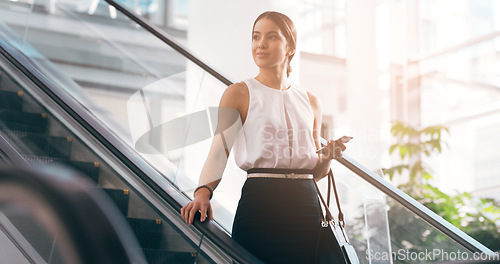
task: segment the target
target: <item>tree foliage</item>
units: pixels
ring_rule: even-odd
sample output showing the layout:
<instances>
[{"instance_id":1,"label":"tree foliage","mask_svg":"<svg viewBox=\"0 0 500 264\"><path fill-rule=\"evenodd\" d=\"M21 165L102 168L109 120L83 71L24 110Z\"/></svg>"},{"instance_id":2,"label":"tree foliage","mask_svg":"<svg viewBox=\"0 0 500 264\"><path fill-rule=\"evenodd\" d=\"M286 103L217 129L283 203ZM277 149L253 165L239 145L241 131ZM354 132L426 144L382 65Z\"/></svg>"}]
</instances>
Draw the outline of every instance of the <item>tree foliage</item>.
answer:
<instances>
[{"instance_id":1,"label":"tree foliage","mask_svg":"<svg viewBox=\"0 0 500 264\"><path fill-rule=\"evenodd\" d=\"M396 138L396 143L390 146L389 153L398 153L401 163L391 167L383 169L384 173L388 175L391 181L399 177L406 177L407 181L397 186L444 219L462 230L486 246L495 251L500 251L500 202L490 198L474 198L470 193L457 191L453 194L447 194L431 184L432 176L432 171L422 160L422 158L441 153L444 148L448 147L442 139L443 133L449 133L448 128L441 126L434 126L418 129L396 120L391 129L391 134ZM422 226L421 235L413 241L407 241L406 247L412 247L416 250L424 244L431 247L437 245L445 238L437 232L432 232ZM389 211L391 222L409 223L412 219L402 219L406 214L402 214L402 209L393 205ZM398 235L397 231L391 229L391 235ZM423 236L427 242L422 241Z\"/></svg>"}]
</instances>

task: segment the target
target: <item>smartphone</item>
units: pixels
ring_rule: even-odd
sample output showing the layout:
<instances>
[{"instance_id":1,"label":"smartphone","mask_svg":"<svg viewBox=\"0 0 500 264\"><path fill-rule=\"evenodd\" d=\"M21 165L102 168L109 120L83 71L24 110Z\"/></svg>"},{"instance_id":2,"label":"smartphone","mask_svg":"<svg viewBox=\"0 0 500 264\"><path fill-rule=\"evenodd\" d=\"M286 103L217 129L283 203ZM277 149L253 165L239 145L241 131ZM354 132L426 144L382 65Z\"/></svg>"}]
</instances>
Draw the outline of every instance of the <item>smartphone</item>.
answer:
<instances>
[{"instance_id":1,"label":"smartphone","mask_svg":"<svg viewBox=\"0 0 500 264\"><path fill-rule=\"evenodd\" d=\"M340 138L335 141L339 141L344 144L349 142L353 137L349 136L344 136ZM324 147L316 151L316 153L321 154L325 154L326 147Z\"/></svg>"}]
</instances>

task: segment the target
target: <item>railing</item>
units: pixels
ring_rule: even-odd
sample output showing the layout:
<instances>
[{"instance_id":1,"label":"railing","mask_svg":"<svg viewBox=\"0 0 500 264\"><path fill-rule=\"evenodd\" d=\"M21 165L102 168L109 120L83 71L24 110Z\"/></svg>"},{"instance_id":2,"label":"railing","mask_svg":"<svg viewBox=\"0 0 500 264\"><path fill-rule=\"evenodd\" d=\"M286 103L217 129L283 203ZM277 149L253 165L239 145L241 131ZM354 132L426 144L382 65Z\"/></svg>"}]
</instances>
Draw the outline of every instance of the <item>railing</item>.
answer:
<instances>
[{"instance_id":1,"label":"railing","mask_svg":"<svg viewBox=\"0 0 500 264\"><path fill-rule=\"evenodd\" d=\"M494 253L492 251L462 231L448 222L426 207L399 189L395 187L373 172L369 170L345 154L341 157L337 161L381 191L395 200L409 210L453 240L472 252L484 252L490 254Z\"/></svg>"},{"instance_id":2,"label":"railing","mask_svg":"<svg viewBox=\"0 0 500 264\"><path fill-rule=\"evenodd\" d=\"M11 165L12 165L25 168L29 168L30 164L16 151L10 143L4 136L2 132L0 132L0 151L5 153L6 158Z\"/></svg>"},{"instance_id":3,"label":"railing","mask_svg":"<svg viewBox=\"0 0 500 264\"><path fill-rule=\"evenodd\" d=\"M137 15L121 4L112 0L104 0L109 4L114 7L121 12L155 36L161 40L188 59L223 83L228 86L232 84L232 82L213 68L195 56L185 47L179 43L172 37L142 17Z\"/></svg>"}]
</instances>

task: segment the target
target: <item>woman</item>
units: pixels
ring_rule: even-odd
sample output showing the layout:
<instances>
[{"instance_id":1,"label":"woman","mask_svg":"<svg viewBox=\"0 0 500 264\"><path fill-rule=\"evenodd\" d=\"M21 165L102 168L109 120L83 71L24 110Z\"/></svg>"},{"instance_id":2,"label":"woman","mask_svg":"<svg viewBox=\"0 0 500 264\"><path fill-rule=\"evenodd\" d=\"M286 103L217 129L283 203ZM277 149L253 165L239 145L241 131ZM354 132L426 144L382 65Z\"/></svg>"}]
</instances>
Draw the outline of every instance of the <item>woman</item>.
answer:
<instances>
[{"instance_id":1,"label":"woman","mask_svg":"<svg viewBox=\"0 0 500 264\"><path fill-rule=\"evenodd\" d=\"M248 177L243 187L233 226L232 237L253 254L266 263L314 263L318 253L316 249L320 227L320 209L316 190L313 181L323 178L327 173L333 158L340 156L348 139L329 141L324 151L317 153L320 148L321 108L319 100L313 95L290 83L289 76L291 70L290 63L296 51L296 32L293 22L285 15L275 12L265 12L256 19L252 33L252 53L254 61L259 68L259 74L254 78L228 86L220 101L220 109L233 109L243 125L237 138L233 123L234 117L228 110L225 115L219 111L219 122L214 140L200 177L200 185L195 191L193 200L181 209L181 214L187 224L191 224L197 211L201 212L201 222L208 218L213 220L210 199L219 182L233 143L237 165L248 173Z\"/></svg>"}]
</instances>

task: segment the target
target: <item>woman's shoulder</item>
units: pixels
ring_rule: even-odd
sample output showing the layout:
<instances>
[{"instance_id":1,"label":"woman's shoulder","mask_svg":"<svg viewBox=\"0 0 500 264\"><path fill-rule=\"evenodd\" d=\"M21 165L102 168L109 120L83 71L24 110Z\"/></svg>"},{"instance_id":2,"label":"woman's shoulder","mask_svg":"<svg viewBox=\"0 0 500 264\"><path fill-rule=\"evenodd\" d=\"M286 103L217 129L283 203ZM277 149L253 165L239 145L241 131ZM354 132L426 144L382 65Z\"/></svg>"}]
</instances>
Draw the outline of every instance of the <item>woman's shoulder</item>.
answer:
<instances>
[{"instance_id":1,"label":"woman's shoulder","mask_svg":"<svg viewBox=\"0 0 500 264\"><path fill-rule=\"evenodd\" d=\"M319 103L319 99L314 95L311 92L307 91L306 92L306 93L312 105L313 103L315 104Z\"/></svg>"},{"instance_id":2,"label":"woman's shoulder","mask_svg":"<svg viewBox=\"0 0 500 264\"><path fill-rule=\"evenodd\" d=\"M248 105L249 94L248 89L245 83L241 82L239 82L231 85L227 87L222 96L221 101L221 106L226 106L231 107L242 110L247 108L246 105Z\"/></svg>"},{"instance_id":3,"label":"woman's shoulder","mask_svg":"<svg viewBox=\"0 0 500 264\"><path fill-rule=\"evenodd\" d=\"M248 88L248 87L245 82L241 81L243 82L239 82L232 84L226 88L224 94L231 97L247 97L249 93Z\"/></svg>"},{"instance_id":4,"label":"woman's shoulder","mask_svg":"<svg viewBox=\"0 0 500 264\"><path fill-rule=\"evenodd\" d=\"M308 91L306 91L306 93L308 97L310 104L314 112L321 111L321 103L319 99L314 95Z\"/></svg>"}]
</instances>

